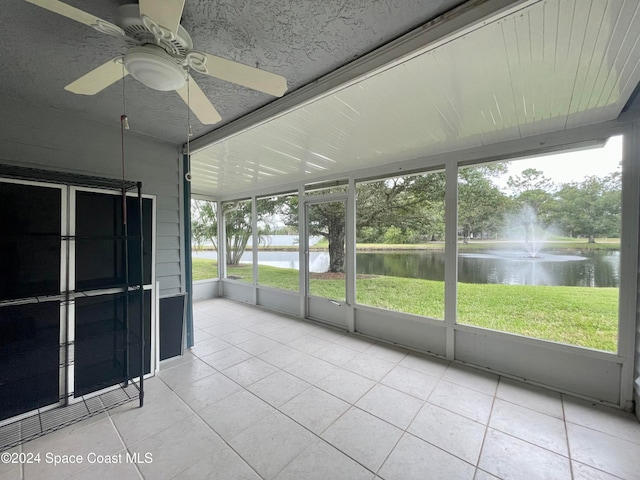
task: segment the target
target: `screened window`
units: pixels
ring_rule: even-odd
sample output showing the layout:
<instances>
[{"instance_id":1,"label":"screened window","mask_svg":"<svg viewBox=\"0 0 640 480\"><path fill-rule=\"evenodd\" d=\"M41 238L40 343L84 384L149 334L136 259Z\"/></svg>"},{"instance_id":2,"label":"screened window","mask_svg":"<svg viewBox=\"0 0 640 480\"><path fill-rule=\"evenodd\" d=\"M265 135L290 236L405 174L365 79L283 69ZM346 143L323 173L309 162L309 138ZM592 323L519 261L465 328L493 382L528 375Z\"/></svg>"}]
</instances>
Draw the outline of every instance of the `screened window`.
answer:
<instances>
[{"instance_id":1,"label":"screened window","mask_svg":"<svg viewBox=\"0 0 640 480\"><path fill-rule=\"evenodd\" d=\"M258 216L258 235L259 239L258 252L258 284L293 291L299 291L299 240L298 217L298 201L297 192L288 194L276 195L257 199L256 209Z\"/></svg>"},{"instance_id":2,"label":"screened window","mask_svg":"<svg viewBox=\"0 0 640 480\"><path fill-rule=\"evenodd\" d=\"M620 278L621 166L622 137L614 137L603 148L461 168L458 175L459 201L458 226L458 299L457 322L465 324L605 351L616 351L618 334L618 299Z\"/></svg>"},{"instance_id":3,"label":"screened window","mask_svg":"<svg viewBox=\"0 0 640 480\"><path fill-rule=\"evenodd\" d=\"M194 281L214 278L218 278L218 246L217 231L218 227L217 210L217 206L216 202L212 201L192 199L191 201L192 275Z\"/></svg>"},{"instance_id":4,"label":"screened window","mask_svg":"<svg viewBox=\"0 0 640 480\"><path fill-rule=\"evenodd\" d=\"M253 262L250 242L252 235L252 221L251 217L252 205L251 200L244 200L240 201L223 203L223 212L225 224L225 256L227 276L228 279L237 280L250 283L253 283Z\"/></svg>"},{"instance_id":5,"label":"screened window","mask_svg":"<svg viewBox=\"0 0 640 480\"><path fill-rule=\"evenodd\" d=\"M444 319L444 217L445 179L444 172L439 171L421 174L390 178L357 184L356 219L356 239L357 243L356 264L356 300L361 304L440 319Z\"/></svg>"}]
</instances>

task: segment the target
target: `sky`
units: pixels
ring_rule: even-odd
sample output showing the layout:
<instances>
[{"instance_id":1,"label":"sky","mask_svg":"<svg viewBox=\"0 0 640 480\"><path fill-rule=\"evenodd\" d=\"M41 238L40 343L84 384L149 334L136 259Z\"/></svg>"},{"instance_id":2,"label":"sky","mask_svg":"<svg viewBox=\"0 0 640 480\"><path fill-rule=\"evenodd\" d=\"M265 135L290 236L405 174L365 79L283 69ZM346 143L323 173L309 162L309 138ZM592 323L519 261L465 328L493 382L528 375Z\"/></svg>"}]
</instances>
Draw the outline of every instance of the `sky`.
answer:
<instances>
[{"instance_id":1,"label":"sky","mask_svg":"<svg viewBox=\"0 0 640 480\"><path fill-rule=\"evenodd\" d=\"M557 184L582 181L585 176L604 176L620 169L619 164L622 159L622 135L610 138L603 147L566 153L556 154L511 161L508 173L499 178L493 180L501 188L506 188L506 182L509 176L519 175L524 169L533 168L543 171L545 176Z\"/></svg>"}]
</instances>

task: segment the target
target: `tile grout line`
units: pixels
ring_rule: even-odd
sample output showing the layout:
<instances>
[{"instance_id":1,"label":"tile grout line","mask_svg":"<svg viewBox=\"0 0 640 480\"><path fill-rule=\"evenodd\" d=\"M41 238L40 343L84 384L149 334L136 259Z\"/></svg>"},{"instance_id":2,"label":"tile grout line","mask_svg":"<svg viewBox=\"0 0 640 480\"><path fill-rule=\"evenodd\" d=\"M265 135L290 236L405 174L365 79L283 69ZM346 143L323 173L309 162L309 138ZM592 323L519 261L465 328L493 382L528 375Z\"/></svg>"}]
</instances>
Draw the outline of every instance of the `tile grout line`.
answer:
<instances>
[{"instance_id":1,"label":"tile grout line","mask_svg":"<svg viewBox=\"0 0 640 480\"><path fill-rule=\"evenodd\" d=\"M130 448L135 446L138 443L140 443L153 436L164 432L173 426L176 422L157 432L151 435L144 437L130 445L125 441L120 432L118 428L113 420L111 413L118 413L116 409L106 411L107 417L112 425L116 433L124 446L125 450L129 451L131 454ZM145 478L139 468L138 463L134 462L135 467L137 472L141 479Z\"/></svg>"},{"instance_id":2,"label":"tile grout line","mask_svg":"<svg viewBox=\"0 0 640 480\"><path fill-rule=\"evenodd\" d=\"M563 415L563 422L565 426L565 431L567 442L567 448L571 474L573 480L575 477L573 470L573 463L575 462L581 464L610 476L617 478L621 478L619 476L595 466L582 462L580 462L574 459L571 454L571 449L568 430L568 424L573 424L591 431L610 436L614 438L620 439L622 438L590 427L589 426L569 421L566 417L565 404L566 394L561 394L561 400ZM637 442L629 442L633 444Z\"/></svg>"},{"instance_id":3,"label":"tile grout line","mask_svg":"<svg viewBox=\"0 0 640 480\"><path fill-rule=\"evenodd\" d=\"M246 386L246 387L238 383L232 378L225 374L223 370L219 370L214 367L198 357L202 361L213 368L219 373L237 385L243 390L247 392L255 397L261 401L266 403L279 413L295 423L299 426L307 431L315 437L343 454L364 468L368 471L375 475L376 473L343 451L336 446L330 443L319 435L312 431L308 428L297 421L284 412L280 410L280 408L276 406L271 404L267 401L263 399L256 394L252 391L248 389L248 387L274 374L278 371L281 371L291 375L305 382L305 383L309 383L310 387L301 392L290 399L289 401L297 397L308 390L315 387L323 391L321 388L293 374L288 372L282 368L279 367L259 358L257 355L254 355L250 352L246 352L252 355L252 358L257 358L260 360L264 361L270 365L277 369L277 371L272 373L268 375L262 379L256 381L251 384ZM199 413L192 409L190 405L185 402L170 386L163 381L171 391L175 393L186 406L199 418L206 424L208 428L212 430L218 437L220 437L222 441L248 465L249 465L252 470L256 472L260 478L263 478L243 456L238 452L217 432L199 415ZM278 475L281 472L290 464L307 450L308 446L300 452L278 471L274 477ZM334 423L346 413L349 409L349 408L338 417L332 424L326 427L323 431L325 431ZM253 424L246 427L238 432L234 436L238 435L249 428L259 422ZM296 347L289 347L316 358L313 354L308 353L295 348ZM378 383L376 383L360 397L359 396L358 400L372 389ZM230 368L250 359L246 359L236 364L232 365L226 368ZM345 401L329 392L326 393L335 397L342 401ZM351 407L360 408L354 406L356 405L347 402ZM236 344L232 344L230 345L239 348ZM277 342L283 345L288 346L288 344L284 344L280 342ZM319 337L314 337L319 339L327 341ZM213 336L217 338L221 337L214 336ZM349 348L348 346L344 348ZM334 366L334 364L330 364ZM181 472L185 470L183 469ZM329 342L332 343L336 342Z\"/></svg>"},{"instance_id":4,"label":"tile grout line","mask_svg":"<svg viewBox=\"0 0 640 480\"><path fill-rule=\"evenodd\" d=\"M353 402L346 402L350 405L348 409L322 431L325 431L329 428L345 414L352 407L354 407L381 420L396 428L398 428L397 426L371 413L364 410L360 407L356 406L356 403L362 399L366 395L375 387L381 385L391 388L399 392L410 396L414 398L419 398L412 395L397 389L391 386L385 385L381 383L386 376L389 372L388 372L379 380L375 381L374 385L370 388ZM485 427L485 432L481 446L479 456L475 466L476 472L473 476L477 475L478 470L480 470L478 466L482 453L490 426L491 417L492 417L495 406L495 402L497 397L497 385L495 392L494 390L490 414L489 418ZM364 354L374 345L380 344L377 341L362 351L357 350L353 349L348 346L338 343L332 339L328 339L322 336L317 336L312 332L305 332L302 336L308 335L312 336L321 340L326 341L333 345L335 345L352 350L356 353L356 357L360 355ZM426 373L428 375L434 376L438 381L436 385L427 398L427 400L419 399L422 401L422 405L416 414L405 429L401 429L403 433L407 433L417 438L419 438L407 431L407 429L415 419L421 408L423 408L426 403L428 403L428 399L436 388L438 383L443 380L446 372L452 364L450 362L446 369L437 377L428 373ZM253 331L245 327L239 327L256 334L274 341L281 345L278 346L285 346L293 349L307 355L320 360L324 360L314 355L318 352L310 353L299 349L294 346L290 346L289 343L284 343L280 341ZM302 425L298 422L285 413L280 410L281 405L279 408L267 402L266 403L273 407L277 411L307 430L315 436L344 454L349 458L352 458L341 450L335 446L323 439L320 435L310 431L309 429ZM425 374L422 370L417 370L409 366L401 365L400 364L401 361L406 358L413 352L409 350L402 358L395 362L387 360L386 358L376 357L386 361L394 364L390 371L394 369L398 366L403 366L403 368L407 368L413 371ZM570 468L572 469L571 451L569 447L569 443L567 427L567 423L566 416L564 410L564 395L562 396L563 416L563 420L565 428L565 432L568 450L568 457L570 464ZM290 374L299 379L308 383L311 383L307 381L307 380L289 372L280 367L260 358L259 356L252 353L248 352L254 358L258 358L273 366L279 371L284 372ZM311 388L317 388L330 395L343 401L343 399L321 388L314 384L310 384L312 386L306 389L302 392L288 400L289 401L307 391ZM338 365L331 362L327 362L335 367L363 377L372 380L372 379L358 373L345 368L344 369L344 365ZM543 449L552 452L550 453L558 454L557 452L553 451L530 442L519 438L502 431L498 430L507 435ZM243 390L247 391L259 399L265 402L265 400L255 394L246 387L239 385ZM389 455L393 452L396 447L398 442L394 446L383 462L380 468L382 467L388 458ZM449 454L453 455L452 453L434 445L435 447ZM461 382L457 381L452 381L451 383L464 386ZM473 388L471 389L481 393L486 394L484 391ZM498 385L502 381L503 377L499 375L498 380ZM292 459L290 463L294 461L303 452L300 452L297 456ZM236 382L221 371L226 378L228 378L235 383ZM523 407L520 405L506 400L507 402L517 406ZM323 328L325 325L317 325L317 327ZM369 471L372 471L363 465L361 465ZM241 348L234 344L231 345L234 346L241 349ZM294 321L299 321L300 319L295 318ZM356 463L361 464L354 459L353 459ZM260 380L257 381L252 383L258 383ZM542 413L546 415L547 414L543 412L539 412ZM592 429L592 430L599 431L599 430ZM265 351L260 354L266 353ZM421 353L420 351L415 353ZM452 412L458 414L458 412ZM306 447L303 451L306 451ZM425 442L431 444L430 442ZM463 458L462 460L466 462ZM421 439L419 440L426 441ZM548 415L552 417L552 415ZM285 466L283 469L287 467ZM386 342L383 343L387 344Z\"/></svg>"},{"instance_id":5,"label":"tile grout line","mask_svg":"<svg viewBox=\"0 0 640 480\"><path fill-rule=\"evenodd\" d=\"M263 399L255 393L247 388L248 387L278 372L274 372L266 377L251 384L246 387L238 383L232 378L228 376L222 371L217 371L231 381L235 383L243 390L247 392L252 395L259 400L266 403L275 410L299 426L307 431L315 437L330 446L334 448L352 460L357 463L370 472L375 475L373 471L346 453L341 450L336 446L330 443L319 435L314 432L304 425L284 412L280 410L280 408L274 405ZM280 371L282 371L308 383L309 383L310 387L301 392L290 399L289 401L295 398L314 387L319 389L328 394L333 396L342 401L346 401L338 397L329 392L324 391L315 385L288 372L274 365L272 365ZM303 452L307 450L308 446L307 446L286 464L274 477L280 473L291 463L300 456ZM227 441L223 438L205 421L209 427L219 436L220 436L225 443L238 455L248 464L250 465L234 448L229 445ZM235 434L234 437L238 435L261 421L259 419L258 421L244 428ZM328 426L322 431L325 431L347 412L349 408L338 417ZM197 412L194 411L195 414L204 421ZM345 402L351 406L356 406L347 402ZM264 478L260 474L259 477ZM256 355L254 358L258 358Z\"/></svg>"},{"instance_id":6,"label":"tile grout line","mask_svg":"<svg viewBox=\"0 0 640 480\"><path fill-rule=\"evenodd\" d=\"M372 386L353 402L354 403L346 402L351 406L347 410L340 415L329 425L323 430L323 432L327 430L348 412L352 407L357 409L366 414L368 414L384 422L393 427L398 429L402 432L397 441L389 452L376 472L363 465L358 461L336 446L330 443L319 435L315 435L317 436L326 443L361 465L376 475L382 467L388 458L397 446L403 435L405 433L438 449L446 453L455 457L468 464L470 463L446 450L423 439L413 434L407 430L424 405L429 402L425 399L421 398L387 385L381 383L388 373L396 367L401 366L400 362L412 352L407 352L395 363L391 370L384 375L380 380L376 381L365 376L344 368L344 366L339 366L331 364L346 371L375 382ZM383 386L394 390L398 392L416 399L422 402L422 404L407 426L407 427L403 429L385 419L365 410L355 404L359 401L377 386ZM427 398L429 397L439 382L439 381L443 379L445 374L451 363L449 363L439 376L432 375L422 371L403 366L403 367L416 372L434 377L437 381L436 384ZM303 427L308 430L305 426L299 423L277 407L272 405L278 411ZM311 388L315 387L343 401L344 400L314 384L311 384ZM331 343L346 348L350 348L333 342ZM357 353L361 354L365 353L369 347L363 351ZM295 398L305 392L302 392L294 397ZM256 395L261 400L265 401L265 400ZM308 355L314 356L312 353ZM314 335L311 332L310 335ZM304 380L299 377L295 377ZM259 380L253 383L259 382ZM297 456L293 459L297 458Z\"/></svg>"},{"instance_id":7,"label":"tile grout line","mask_svg":"<svg viewBox=\"0 0 640 480\"><path fill-rule=\"evenodd\" d=\"M286 413L279 409L281 408L271 404L267 401L263 399L256 394L252 391L248 389L248 387L264 379L258 380L254 382L246 387L238 383L232 378L226 375L224 371L218 370L219 373L223 375L230 380L235 383L242 389L249 393L258 399L266 403L276 410L276 411L295 423L299 426L304 429L310 433L315 437L335 449L361 466L374 475L376 475L376 472L367 467L346 453L336 446L324 439L321 435L317 434L304 425L303 425L295 419L291 417ZM312 388L317 388L330 395L342 401L346 401L345 400L335 395L330 392L328 392L304 379L297 376L275 365L269 364L281 371L291 375L307 383L309 383L310 387L301 392L297 395L288 400L289 401L295 398ZM327 430L332 425L345 415L349 411L351 407L357 408L360 410L373 416L373 415L368 412L366 412L355 405L355 403L345 402L351 406L340 415L329 425L323 430L323 432ZM303 452L307 450L308 446L300 452L293 458L284 466L278 472L275 476L276 476L286 468L290 464L298 458ZM376 386L380 383L378 381L359 397L355 400L356 402L359 400ZM289 347L296 349L296 350L316 358L313 354L308 353L295 348L296 347ZM251 427L252 425L247 426L247 427L236 433L236 436ZM236 454L240 455L240 454L223 439L227 444ZM384 421L388 423L394 427L399 428L391 424L385 420L381 419L379 420ZM207 424L218 436L220 436L215 430ZM278 372L273 372L272 374L268 375L264 378L266 378ZM204 421L199 415L198 413L194 411L195 414ZM336 366L336 368L343 368L335 365L336 364L331 364L332 366ZM254 358L260 358L257 356L252 354ZM277 342L287 346L289 344L283 344L281 342ZM337 345L339 345L334 342L329 342ZM354 372L350 372L356 375L359 375ZM406 354L401 358L405 358L407 354ZM247 462L242 456L241 458ZM320 338L319 336L314 338ZM402 359L397 362L399 363ZM264 361L268 364L269 362ZM348 372L349 370L344 369ZM362 376L366 379L367 377ZM325 340L324 338L320 340ZM345 348L350 348L346 347L342 346ZM358 353L363 353L362 351ZM331 362L326 362L329 363ZM214 368L216 367L211 367ZM232 367L227 367L230 368ZM322 377L325 378L327 377ZM395 449L395 444L394 447Z\"/></svg>"},{"instance_id":8,"label":"tile grout line","mask_svg":"<svg viewBox=\"0 0 640 480\"><path fill-rule=\"evenodd\" d=\"M398 361L394 362L387 361L394 364L394 365L381 379L376 381L365 376L344 368L344 366L340 366L329 362L333 366L375 382L371 387L356 399L353 403L347 402L350 406L347 410L340 415L329 425L323 430L323 432L327 430L341 418L353 407L386 423L395 428L397 428L403 432L400 436L397 441L389 452L376 472L373 471L346 453L336 446L332 444L291 417L277 407L266 402L276 410L327 444L334 448L366 469L376 475L394 450L401 439L404 433L408 434L423 441L444 452L455 457L468 464L469 463L453 454L414 435L407 431L412 422L418 414L422 407L427 403L427 399L423 399L381 383L382 380L386 377L388 373L396 367L401 365L399 363L410 355L411 351L407 351ZM395 425L371 413L364 410L355 404L377 386L381 385L417 399L423 403L405 429L401 429ZM329 343L335 345L352 350L357 353L356 357L363 354L371 347L378 344L377 341L362 351L358 351L349 347L330 340L313 335L313 331L307 334L313 336ZM437 381L435 386L427 397L429 397L437 385L444 376L446 372L451 365L450 362L445 369L443 369L439 376L432 375L428 373L405 366L402 367L412 371L427 375L434 377ZM290 374L295 377L308 383L311 385L306 391L315 387L343 401L344 400L314 384L312 384L306 380L286 371L286 370L275 365L270 364L279 370ZM265 401L249 389L239 384L238 385L243 389L247 391L260 400ZM318 358L314 354L303 351L295 347L289 347L308 355L314 358ZM279 473L288 465L301 455L306 449L305 449L297 455L286 465L283 468ZM223 371L218 371L236 384L235 380L227 376ZM305 392L302 392L291 398L295 398ZM277 342L283 345L289 346L290 345ZM254 358L260 358L257 356L252 354ZM237 348L241 348L236 345L231 344ZM243 431L250 427L250 426L243 429ZM325 326L317 326L321 328ZM261 381L260 379L254 383ZM236 435L240 433L239 431Z\"/></svg>"},{"instance_id":9,"label":"tile grout line","mask_svg":"<svg viewBox=\"0 0 640 480\"><path fill-rule=\"evenodd\" d=\"M412 418L404 429L400 429L403 430L398 439L393 446L380 465L380 466L375 473L377 479L378 475L378 474L397 447L399 443L405 434L406 434L414 436L409 432L408 433L408 429L411 425L424 406L427 402L427 400L431 394L432 393L431 391L429 395L427 395L427 399L419 399L422 401L422 405L418 408L416 412ZM401 361L406 358L410 354L408 353L400 359L396 365L397 366L399 366ZM374 386L382 385L387 386L385 385L380 383L386 376L386 375ZM365 412L372 415L381 420L386 421L369 412ZM436 386L438 382L439 383L441 377L439 377L437 383L436 381ZM445 369L442 374L447 370ZM425 443L429 443L431 446L432 444L428 442ZM394 426L396 426L388 422L387 422ZM438 448L438 447L434 445L434 447ZM426 441L422 439L421 439L419 440ZM406 392L402 392L400 393L404 393ZM450 455L450 452L446 452L449 453ZM397 425L396 428L398 428ZM425 372L420 372L423 373ZM434 388L435 390L435 385ZM392 388L394 387L389 387ZM418 397L413 397L416 398ZM360 407L355 407L358 408ZM415 437L418 438L420 437Z\"/></svg>"},{"instance_id":10,"label":"tile grout line","mask_svg":"<svg viewBox=\"0 0 640 480\"><path fill-rule=\"evenodd\" d=\"M571 461L569 454L565 455L549 448L536 444L531 441L517 436L513 434L491 426L487 424L491 429L512 438L555 455L565 458ZM510 404L520 408L526 409L539 414L548 416L553 419L562 420L558 418L529 408L503 399L497 396L497 393L496 393L489 420L489 422L493 414L493 410L496 399ZM562 421L566 424L563 418ZM500 378L505 378L501 376ZM566 429L565 434L566 436Z\"/></svg>"},{"instance_id":11,"label":"tile grout line","mask_svg":"<svg viewBox=\"0 0 640 480\"><path fill-rule=\"evenodd\" d=\"M482 456L490 426L491 420L493 413L497 396L497 392L500 384L502 380L502 376L499 376L495 391L493 397L490 412L488 417L482 442L480 448L478 456L475 467L474 478L476 477L479 469L480 459L481 461ZM487 472L492 475L494 473Z\"/></svg>"},{"instance_id":12,"label":"tile grout line","mask_svg":"<svg viewBox=\"0 0 640 480\"><path fill-rule=\"evenodd\" d=\"M284 412L277 406L273 405L260 397L252 391L248 389L248 387L278 372L273 372L262 379L252 383L246 387L238 383L232 378L228 376L222 371L216 371L240 387L240 391L244 390L255 397L259 400L266 403L276 411L295 423L302 428L306 430L315 437L331 447L335 449L364 468L375 476L376 473L342 450L311 430L307 427L288 415L288 414ZM165 383L170 390L176 394L185 405L199 418L206 424L208 428L212 430L223 442L247 464L259 477L264 479L264 477L258 473L248 461L238 452L212 427L187 403L168 385ZM311 386L290 399L289 401L295 398L314 387L319 389L328 394L342 401L346 401L338 397L329 392L327 392L304 380L292 374L289 374L307 383ZM295 456L274 475L274 477L280 473L290 464L305 452L310 446L310 444ZM339 416L328 426L322 431L324 432L332 425L347 412L351 409L349 408ZM235 434L234 437L238 435L259 422L259 421L244 428ZM349 407L354 407L364 412L365 411L351 403L345 402L351 406ZM286 373L289 373L278 367L274 366L275 368ZM259 358L255 354L252 358ZM370 389L362 395L363 397ZM386 420L380 419L388 423ZM180 473L186 469L182 469ZM391 425L395 427L395 425L389 424ZM232 394L228 396L234 395Z\"/></svg>"},{"instance_id":13,"label":"tile grout line","mask_svg":"<svg viewBox=\"0 0 640 480\"><path fill-rule=\"evenodd\" d=\"M107 416L112 427L118 436L118 437L123 445L125 450L129 451L130 454L129 447L120 433L115 424L111 415L109 413ZM138 474L140 478L140 479L144 480L144 476L141 471L137 463L138 462L133 462L134 467Z\"/></svg>"},{"instance_id":14,"label":"tile grout line","mask_svg":"<svg viewBox=\"0 0 640 480\"><path fill-rule=\"evenodd\" d=\"M566 442L567 442L568 453L566 458L568 458L571 466L571 469L573 468L573 465L571 465L572 461L574 460L572 459L572 455L571 455L570 442L569 442L568 429L567 430L568 421L565 414L565 400L566 400L566 395L562 395L562 411L563 412L563 418L562 419L565 427ZM497 397L497 391L495 391L493 397L492 407L491 408L490 417L485 428L485 435L484 436L480 451L481 452L477 463L479 463L479 460L485 445L485 441L489 430L487 429L491 428L489 424L495 407L495 401ZM560 453L550 450L544 447L540 447L539 445L537 445L526 440L520 439L519 437L515 437L505 432L503 432L501 430L497 430L504 434L523 441L537 447L550 451L551 453L557 454L562 456ZM601 432L601 430L585 426L584 427L601 433L604 433L616 438L621 438L617 435L610 434L606 432ZM332 340L328 340L333 344L334 344L342 347L350 348L350 347L340 344ZM507 402L516 406L520 406L524 408L528 408L528 407L524 407L521 405L508 400L505 400ZM356 400L354 403L351 403L351 406L355 406L355 403L362 398L362 396L366 395L371 389L364 393L359 399ZM290 347L302 352L302 353L308 354L316 358L314 354L310 354L306 352L297 349L296 347ZM332 364L339 368L343 368L344 370L347 370L348 372L350 370L344 369L344 366L342 365ZM270 364L282 371L287 371L281 368L276 365ZM501 383L503 381L504 378L503 376L499 376L499 383ZM305 336L307 333L308 335L316 336L314 335L314 332L305 332ZM400 365L402 359L396 362L394 367ZM381 384L381 380L377 382L376 385L372 386L372 388L375 388L375 386ZM283 343L278 341L281 345L290 346L287 343ZM358 355L365 353L367 349L365 349L365 351L362 352L358 351ZM442 380L444 373L440 375L439 381ZM327 340L326 338L320 336L316 338L321 338L322 340ZM408 368L412 370L414 369L403 365L404 368ZM460 385L462 384L460 382L451 382ZM546 415L548 415L546 412L538 412ZM405 354L405 356L403 357L403 359L406 358L408 354ZM318 325L318 327L324 327L324 325ZM428 403L428 400L425 400L423 403ZM484 391L477 390L480 391L481 393L486 393ZM327 391L326 393L329 393L331 395L336 396ZM299 319L296 318L294 320L298 321ZM416 352L416 353L423 353L423 352ZM476 466L476 470L478 470L478 467ZM549 416L554 417L553 415L549 415ZM376 345L377 343L374 343L373 345ZM420 372L420 370L414 370ZM386 420L380 419L386 422ZM273 338L270 337L272 340L274 340ZM395 388L388 386L390 388ZM538 411L534 409L531 410ZM358 374L355 372L352 373ZM243 387L245 390L248 390ZM305 381L307 380L301 379ZM320 387L316 387L316 388L320 388ZM406 392L402 392L402 393L406 393ZM356 408L360 408L360 407L356 407ZM281 411L279 409L276 410ZM581 424L577 424L582 426Z\"/></svg>"},{"instance_id":15,"label":"tile grout line","mask_svg":"<svg viewBox=\"0 0 640 480\"><path fill-rule=\"evenodd\" d=\"M212 427L201 417L199 413L195 410L177 393L167 384L163 381L165 384L171 391L192 413L194 415L202 421L206 427L210 430L230 449L255 473L259 478L264 479L264 477L258 473L250 463L238 452ZM183 469L176 473L170 480L176 478L183 472L191 466L190 464ZM206 454L199 458L191 464L193 465L204 458L209 454ZM229 380L233 381L232 379Z\"/></svg>"},{"instance_id":16,"label":"tile grout line","mask_svg":"<svg viewBox=\"0 0 640 480\"><path fill-rule=\"evenodd\" d=\"M123 449L128 451L129 449L127 445L119 431L116 426L111 415L110 414L110 410L106 410L106 419L108 419L110 424L121 443ZM144 480L144 477L139 468L137 462L132 462L135 469L140 479ZM75 473L72 473L72 477L78 474L89 470L91 467L89 464L86 468L82 468ZM82 428L87 428L89 425L86 426ZM104 404L101 398L100 401Z\"/></svg>"},{"instance_id":17,"label":"tile grout line","mask_svg":"<svg viewBox=\"0 0 640 480\"><path fill-rule=\"evenodd\" d=\"M563 422L567 448L567 452L569 464L569 470L571 475L571 479L573 480L575 477L573 470L573 462L571 450L571 446L569 440L569 435L568 431L566 415L565 406L565 396L561 395L562 418Z\"/></svg>"}]
</instances>

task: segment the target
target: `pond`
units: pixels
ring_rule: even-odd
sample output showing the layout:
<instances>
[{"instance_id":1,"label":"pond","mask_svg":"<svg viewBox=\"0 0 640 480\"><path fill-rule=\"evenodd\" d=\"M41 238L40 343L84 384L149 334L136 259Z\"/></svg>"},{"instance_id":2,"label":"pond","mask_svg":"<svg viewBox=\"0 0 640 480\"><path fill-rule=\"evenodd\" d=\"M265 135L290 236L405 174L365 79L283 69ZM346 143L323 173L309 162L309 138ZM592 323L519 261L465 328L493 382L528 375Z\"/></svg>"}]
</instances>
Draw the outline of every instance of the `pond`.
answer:
<instances>
[{"instance_id":1,"label":"pond","mask_svg":"<svg viewBox=\"0 0 640 480\"><path fill-rule=\"evenodd\" d=\"M533 259L520 253L509 253L494 251L485 252L460 253L458 257L458 281L466 283L528 285L607 287L619 287L619 251L577 251L543 252ZM357 253L356 269L358 273L363 273L435 280L444 281L444 252L421 251L414 252Z\"/></svg>"},{"instance_id":2,"label":"pond","mask_svg":"<svg viewBox=\"0 0 640 480\"><path fill-rule=\"evenodd\" d=\"M465 283L531 285L606 287L619 287L620 256L618 251L584 250L563 250L561 251L543 251L533 259L520 252L486 251L479 251L471 253L460 253L458 259L458 280ZM356 254L356 273L416 278L444 281L444 251L387 251L385 252L360 252ZM258 256L260 264L284 268L299 269L299 258L297 252L274 251L260 251ZM327 252L310 252L310 271L315 272L325 272L328 266L329 257ZM194 258L216 258L216 252L194 252ZM251 262L251 252L246 252L241 259L242 262Z\"/></svg>"}]
</instances>

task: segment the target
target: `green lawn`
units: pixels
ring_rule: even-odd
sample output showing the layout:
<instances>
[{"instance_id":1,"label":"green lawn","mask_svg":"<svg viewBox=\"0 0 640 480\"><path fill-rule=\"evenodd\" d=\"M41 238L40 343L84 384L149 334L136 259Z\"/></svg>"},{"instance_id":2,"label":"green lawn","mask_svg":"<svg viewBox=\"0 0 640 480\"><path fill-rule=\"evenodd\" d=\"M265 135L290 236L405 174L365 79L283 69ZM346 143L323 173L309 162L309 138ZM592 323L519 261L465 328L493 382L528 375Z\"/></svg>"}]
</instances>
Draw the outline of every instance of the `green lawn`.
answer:
<instances>
[{"instance_id":1,"label":"green lawn","mask_svg":"<svg viewBox=\"0 0 640 480\"><path fill-rule=\"evenodd\" d=\"M192 275L193 281L215 278L218 276L217 269L217 261L209 259L196 258L192 258ZM236 279L248 282L252 282L252 266L247 264L243 264L239 266L227 266L227 275Z\"/></svg>"},{"instance_id":2,"label":"green lawn","mask_svg":"<svg viewBox=\"0 0 640 480\"><path fill-rule=\"evenodd\" d=\"M617 328L618 288L560 287L478 284L459 283L458 288L458 322L481 327L608 351L617 351ZM443 319L444 282L395 277L377 276L357 279L357 302L361 304ZM298 291L298 271L259 265L259 284ZM312 292L316 295L337 299L344 296L344 280L313 279ZM193 280L216 277L216 261L204 259L193 259ZM228 267L228 274L251 282L251 266Z\"/></svg>"},{"instance_id":3,"label":"green lawn","mask_svg":"<svg viewBox=\"0 0 640 480\"><path fill-rule=\"evenodd\" d=\"M217 268L217 261L208 259L192 258L192 277L193 281L209 279L218 277Z\"/></svg>"}]
</instances>

